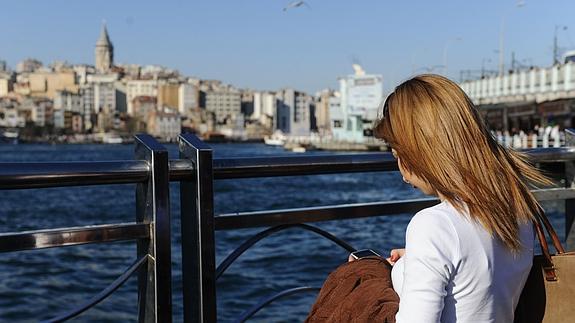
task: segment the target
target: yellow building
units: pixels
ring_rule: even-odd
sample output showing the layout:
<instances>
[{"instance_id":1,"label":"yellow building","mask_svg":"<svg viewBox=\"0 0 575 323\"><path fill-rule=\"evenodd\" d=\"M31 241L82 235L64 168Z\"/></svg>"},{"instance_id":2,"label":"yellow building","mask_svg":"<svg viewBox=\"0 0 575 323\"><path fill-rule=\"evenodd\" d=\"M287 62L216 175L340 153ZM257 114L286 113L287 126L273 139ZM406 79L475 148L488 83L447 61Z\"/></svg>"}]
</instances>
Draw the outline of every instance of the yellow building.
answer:
<instances>
[{"instance_id":1,"label":"yellow building","mask_svg":"<svg viewBox=\"0 0 575 323\"><path fill-rule=\"evenodd\" d=\"M65 72L37 72L29 74L28 79L29 79L30 95L38 97L47 97L53 100L57 91L65 90L70 92L77 93L79 88L76 82L75 72L71 71L67 71Z\"/></svg>"},{"instance_id":2,"label":"yellow building","mask_svg":"<svg viewBox=\"0 0 575 323\"><path fill-rule=\"evenodd\" d=\"M179 92L180 84L162 84L158 86L158 106L160 107L167 106L171 108L179 108Z\"/></svg>"},{"instance_id":3,"label":"yellow building","mask_svg":"<svg viewBox=\"0 0 575 323\"><path fill-rule=\"evenodd\" d=\"M0 97L2 97L7 96L10 91L11 93L11 80L7 78L1 78L0 76Z\"/></svg>"}]
</instances>

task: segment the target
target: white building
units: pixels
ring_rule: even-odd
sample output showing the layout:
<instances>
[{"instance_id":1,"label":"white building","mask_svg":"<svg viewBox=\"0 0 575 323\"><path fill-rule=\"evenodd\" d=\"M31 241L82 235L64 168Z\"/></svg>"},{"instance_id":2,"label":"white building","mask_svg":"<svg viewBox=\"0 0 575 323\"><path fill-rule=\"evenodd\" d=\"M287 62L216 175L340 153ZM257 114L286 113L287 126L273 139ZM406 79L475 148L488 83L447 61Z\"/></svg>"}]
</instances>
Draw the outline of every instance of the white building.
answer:
<instances>
[{"instance_id":1,"label":"white building","mask_svg":"<svg viewBox=\"0 0 575 323\"><path fill-rule=\"evenodd\" d=\"M79 113L84 115L84 104L82 96L78 94L73 93L69 91L57 91L54 100L54 110L70 111Z\"/></svg>"},{"instance_id":2,"label":"white building","mask_svg":"<svg viewBox=\"0 0 575 323\"><path fill-rule=\"evenodd\" d=\"M25 123L25 119L21 114L20 116L16 108L11 107L9 108L0 108L0 127L8 127L12 128L17 127L24 127L26 122Z\"/></svg>"},{"instance_id":3,"label":"white building","mask_svg":"<svg viewBox=\"0 0 575 323\"><path fill-rule=\"evenodd\" d=\"M309 136L311 128L311 122L310 118L311 112L311 106L313 102L313 98L305 93L288 88L281 90L276 93L277 105L277 110L276 129L292 136Z\"/></svg>"},{"instance_id":4,"label":"white building","mask_svg":"<svg viewBox=\"0 0 575 323\"><path fill-rule=\"evenodd\" d=\"M155 110L151 111L148 116L147 123L147 132L152 135L161 139L162 140L171 142L176 141L178 137L181 132L181 118L177 112L167 109L163 109L163 111L159 111Z\"/></svg>"},{"instance_id":5,"label":"white building","mask_svg":"<svg viewBox=\"0 0 575 323\"><path fill-rule=\"evenodd\" d=\"M460 85L474 103L478 105L531 101L538 102L542 102L575 97L575 62L568 62L564 64L558 64L548 68L534 68L513 72L503 75L490 77L462 82Z\"/></svg>"},{"instance_id":6,"label":"white building","mask_svg":"<svg viewBox=\"0 0 575 323\"><path fill-rule=\"evenodd\" d=\"M136 97L141 96L145 96L158 97L158 80L131 80L127 82L126 87L127 113L132 116L133 112L133 101Z\"/></svg>"},{"instance_id":7,"label":"white building","mask_svg":"<svg viewBox=\"0 0 575 323\"><path fill-rule=\"evenodd\" d=\"M99 74L87 75L87 83L81 86L80 93L83 100L83 110L81 113L84 117L84 129L91 129L94 125L95 119L94 115L100 112L115 113L117 110L116 83L120 75L113 73L115 74Z\"/></svg>"},{"instance_id":8,"label":"white building","mask_svg":"<svg viewBox=\"0 0 575 323\"><path fill-rule=\"evenodd\" d=\"M186 116L191 109L199 107L199 93L198 89L195 85L188 83L183 83L179 85L178 94L178 105L179 103L178 110L181 115Z\"/></svg>"},{"instance_id":9,"label":"white building","mask_svg":"<svg viewBox=\"0 0 575 323\"><path fill-rule=\"evenodd\" d=\"M211 90L205 92L205 107L207 111L214 112L217 123L223 124L221 123L230 122L236 119L236 116L241 114L241 94L239 90L230 86L223 86L219 87L215 87Z\"/></svg>"},{"instance_id":10,"label":"white building","mask_svg":"<svg viewBox=\"0 0 575 323\"><path fill-rule=\"evenodd\" d=\"M272 92L265 91L261 92L254 92L254 107L252 115L250 117L251 120L256 120L261 124L267 127L272 128L274 122L277 118L276 117L277 105L276 94Z\"/></svg>"},{"instance_id":11,"label":"white building","mask_svg":"<svg viewBox=\"0 0 575 323\"><path fill-rule=\"evenodd\" d=\"M378 115L378 110L383 100L383 77L380 75L367 75L359 65L354 64L355 74L340 78L340 95L339 100L334 100L330 106L330 116L333 136L337 140L362 143L372 136L371 129ZM339 109L337 108L336 101L339 101Z\"/></svg>"}]
</instances>

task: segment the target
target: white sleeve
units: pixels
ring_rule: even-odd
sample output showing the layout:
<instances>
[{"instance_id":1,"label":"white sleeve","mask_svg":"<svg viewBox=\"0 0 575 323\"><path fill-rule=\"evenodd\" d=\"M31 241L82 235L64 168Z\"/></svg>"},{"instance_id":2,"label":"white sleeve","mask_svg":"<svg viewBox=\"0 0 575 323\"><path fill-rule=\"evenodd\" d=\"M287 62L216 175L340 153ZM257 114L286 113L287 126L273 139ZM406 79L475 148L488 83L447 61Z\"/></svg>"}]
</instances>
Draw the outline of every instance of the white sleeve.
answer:
<instances>
[{"instance_id":1,"label":"white sleeve","mask_svg":"<svg viewBox=\"0 0 575 323\"><path fill-rule=\"evenodd\" d=\"M459 240L456 232L451 222L443 212L435 209L426 209L417 213L410 222L406 232L406 250L404 262L404 277L398 312L396 316L397 323L416 322L440 322L446 294L446 288L454 271L455 258L459 253Z\"/></svg>"}]
</instances>

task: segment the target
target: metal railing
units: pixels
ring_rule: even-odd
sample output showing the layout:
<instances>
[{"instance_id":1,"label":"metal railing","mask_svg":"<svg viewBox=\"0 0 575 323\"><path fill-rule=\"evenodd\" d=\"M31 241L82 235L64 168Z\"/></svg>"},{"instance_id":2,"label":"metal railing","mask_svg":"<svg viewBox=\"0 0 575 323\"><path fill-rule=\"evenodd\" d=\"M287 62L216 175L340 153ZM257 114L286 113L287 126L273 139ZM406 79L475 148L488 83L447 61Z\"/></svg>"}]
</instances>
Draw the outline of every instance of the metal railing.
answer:
<instances>
[{"instance_id":1,"label":"metal railing","mask_svg":"<svg viewBox=\"0 0 575 323\"><path fill-rule=\"evenodd\" d=\"M0 189L20 189L87 185L136 183L136 212L135 223L119 223L0 234L0 252L7 252L127 240L135 240L137 245L136 259L128 269L106 288L99 293L78 306L48 320L46 322L61 322L77 316L102 301L128 280L133 273L138 272L138 309L140 322L171 322L172 316L170 215L169 208L169 167L167 150L149 135L137 135L135 141L135 161L103 162L20 163L0 163ZM179 177L179 165L174 165L173 177Z\"/></svg>"},{"instance_id":2,"label":"metal railing","mask_svg":"<svg viewBox=\"0 0 575 323\"><path fill-rule=\"evenodd\" d=\"M307 223L322 221L411 213L435 204L437 200L433 198L323 206L214 215L214 180L230 179L382 171L397 171L397 163L389 153L334 155L232 158L214 158L210 147L193 135L182 134L179 141L180 160L169 160L167 150L148 135L136 135L135 160L110 162L14 163L0 163L0 189L19 189L70 186L136 183L136 216L134 222L9 233L0 233L0 252L6 252L125 240L136 240L137 252L134 263L119 277L101 292L75 308L48 321L63 321L78 315L104 299L123 284L134 273L138 273L138 318L140 322L172 322L172 311L169 182L180 182L183 303L185 322L213 322L217 321L216 298L216 281L243 252L262 239L286 229L302 229L311 231L331 240L349 252L353 247L328 233ZM534 191L539 200L566 200L566 233L568 245L573 245L574 234L570 235L575 207L575 134L569 129L566 138L567 147L527 150L533 161L542 165L555 165L555 170L564 175L565 186ZM215 231L254 227L269 227L246 241L216 267L215 258ZM264 306L282 297L302 292L317 291L316 287L302 287L284 291L260 301L239 317L237 321L244 321Z\"/></svg>"},{"instance_id":3,"label":"metal railing","mask_svg":"<svg viewBox=\"0 0 575 323\"><path fill-rule=\"evenodd\" d=\"M272 233L282 230L291 226L304 226L303 223L354 218L391 215L403 213L413 213L437 203L436 199L431 198L410 200L364 203L253 212L240 212L229 214L214 215L213 204L213 180L265 177L269 177L397 170L397 163L389 153L320 156L260 157L212 159L211 149L192 135L181 135L180 147L181 157L190 159L194 165L197 178L195 185L191 182L182 185L182 237L187 236L194 239L182 244L182 257L185 265L183 270L184 282L184 322L215 322L217 318L215 291L215 281L235 259L256 242ZM566 140L568 147L558 148L542 148L526 150L532 161L548 167L554 163L564 177L565 187L559 187L535 190L535 194L539 201L566 200L566 233L568 245L575 245L574 234L569 235L575 213L575 132L568 129ZM240 246L214 270L214 231L271 226L270 228L257 234ZM300 287L280 292L259 302L240 316L237 322L244 322L264 306L279 298L296 293L314 291L318 289L313 287ZM353 248L344 242L340 243L330 238L348 250ZM191 193L195 202L186 205ZM322 235L329 238L329 233L322 231ZM314 231L319 229L308 226ZM185 226L184 217L188 218Z\"/></svg>"}]
</instances>

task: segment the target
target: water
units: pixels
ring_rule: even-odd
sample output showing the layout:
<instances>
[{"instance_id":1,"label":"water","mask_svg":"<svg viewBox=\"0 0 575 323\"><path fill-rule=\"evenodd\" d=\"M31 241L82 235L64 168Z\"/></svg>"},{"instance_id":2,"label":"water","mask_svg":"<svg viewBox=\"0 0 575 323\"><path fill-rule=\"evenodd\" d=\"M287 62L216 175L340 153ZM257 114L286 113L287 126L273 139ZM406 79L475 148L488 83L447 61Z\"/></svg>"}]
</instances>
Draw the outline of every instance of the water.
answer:
<instances>
[{"instance_id":1,"label":"water","mask_svg":"<svg viewBox=\"0 0 575 323\"><path fill-rule=\"evenodd\" d=\"M35 321L52 317L89 298L104 288L125 271L135 259L135 247L132 241L8 253L3 254L0 263L0 321ZM310 232L292 229L262 241L239 258L218 281L218 321L229 322L263 298L285 289L302 286L320 286L328 273L347 259L347 252ZM404 184L398 172L383 173L344 174L236 180L220 180L215 183L215 214L245 211L403 199L421 197L421 193ZM0 191L0 232L5 232L133 221L135 216L135 185L96 186L6 191ZM404 245L404 232L411 215L405 215L325 222L314 224L345 240L357 248L372 248L386 255L390 249ZM118 160L133 160L133 145L0 145L0 162ZM74 321L128 322L137 320L137 279L133 277L107 299L79 317ZM292 296L276 301L253 317L252 322L291 322L303 320L315 298L313 293ZM171 188L174 317L176 322L182 321L179 186L173 182ZM282 149L261 144L213 144L215 157L290 155ZM243 229L216 232L216 254L218 263L251 235L264 229ZM564 232L560 203L552 203L550 215L560 235ZM168 145L171 160L178 158L177 146Z\"/></svg>"}]
</instances>

